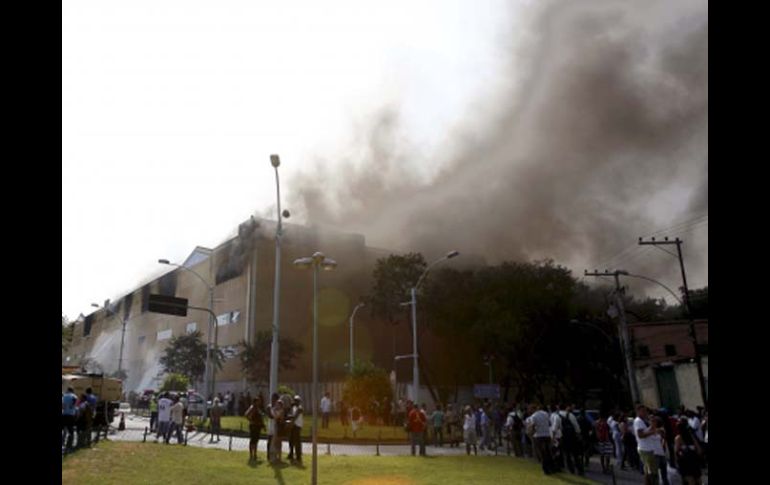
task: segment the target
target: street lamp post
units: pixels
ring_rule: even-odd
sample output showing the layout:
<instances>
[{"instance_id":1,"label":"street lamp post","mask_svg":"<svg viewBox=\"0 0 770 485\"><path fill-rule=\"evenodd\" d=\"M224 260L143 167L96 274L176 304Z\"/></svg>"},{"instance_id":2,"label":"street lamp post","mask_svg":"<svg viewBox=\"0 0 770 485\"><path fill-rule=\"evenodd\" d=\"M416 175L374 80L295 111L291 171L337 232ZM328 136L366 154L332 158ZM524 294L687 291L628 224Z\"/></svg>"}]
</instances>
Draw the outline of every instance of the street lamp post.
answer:
<instances>
[{"instance_id":1,"label":"street lamp post","mask_svg":"<svg viewBox=\"0 0 770 485\"><path fill-rule=\"evenodd\" d=\"M194 270L183 265L172 263L167 259L159 259L158 263L177 267L188 271L193 274L201 280L207 289L209 294L209 331L207 337L207 351L205 368L204 373L204 386L208 395L213 395L214 391L215 375L215 369L211 362L211 357L212 351L211 346L212 326L214 329L214 333L218 331L216 320L213 313L214 305L214 285L210 285L201 275ZM207 407L207 403L204 401L204 407ZM213 253L209 257L213 258Z\"/></svg>"},{"instance_id":2,"label":"street lamp post","mask_svg":"<svg viewBox=\"0 0 770 485\"><path fill-rule=\"evenodd\" d=\"M417 337L417 332L416 293L423 279L427 274L430 268L443 261L458 256L460 252L453 250L429 265L422 274L415 285L411 289L411 300L413 341L413 394L412 398L415 405L418 403L419 391L419 367L418 360Z\"/></svg>"},{"instance_id":3,"label":"street lamp post","mask_svg":"<svg viewBox=\"0 0 770 485\"><path fill-rule=\"evenodd\" d=\"M317 408L318 404L317 395L318 373L318 340L317 336L318 320L317 285L318 273L319 267L327 271L335 269L337 265L336 261L326 257L320 252L316 252L310 257L300 258L294 261L294 265L300 268L313 268L313 365L312 376L313 380L311 389L312 411L312 485L317 485Z\"/></svg>"},{"instance_id":4,"label":"street lamp post","mask_svg":"<svg viewBox=\"0 0 770 485\"><path fill-rule=\"evenodd\" d=\"M118 370L118 374L122 376L122 364L124 348L125 334L127 321L117 313L107 307L102 307L96 303L92 303L91 307L102 308L109 313L118 317L121 322L122 326L121 342L119 354Z\"/></svg>"},{"instance_id":5,"label":"street lamp post","mask_svg":"<svg viewBox=\"0 0 770 485\"><path fill-rule=\"evenodd\" d=\"M271 346L269 378L269 393L271 396L277 391L278 383L279 341L279 306L280 302L281 260L282 218L289 218L290 214L288 210L281 211L280 198L280 190L278 168L280 165L280 157L276 154L270 155L271 165L274 167L276 180L277 208L277 223L275 241L276 252L275 255L275 271L274 290L273 313L272 338Z\"/></svg>"},{"instance_id":6,"label":"street lamp post","mask_svg":"<svg viewBox=\"0 0 770 485\"><path fill-rule=\"evenodd\" d=\"M349 320L350 328L350 357L349 370L352 375L353 370L354 360L354 335L353 331L354 325L354 318L356 313L360 308L365 306L365 303L361 302L354 309Z\"/></svg>"}]
</instances>

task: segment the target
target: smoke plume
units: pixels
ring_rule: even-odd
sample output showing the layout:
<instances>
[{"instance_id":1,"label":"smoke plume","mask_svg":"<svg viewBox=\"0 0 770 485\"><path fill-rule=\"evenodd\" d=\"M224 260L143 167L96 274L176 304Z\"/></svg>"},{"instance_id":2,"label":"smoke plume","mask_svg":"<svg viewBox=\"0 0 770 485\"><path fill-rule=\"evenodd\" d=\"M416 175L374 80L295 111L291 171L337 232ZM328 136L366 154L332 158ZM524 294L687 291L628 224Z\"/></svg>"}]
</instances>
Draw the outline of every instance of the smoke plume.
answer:
<instances>
[{"instance_id":1,"label":"smoke plume","mask_svg":"<svg viewBox=\"0 0 770 485\"><path fill-rule=\"evenodd\" d=\"M332 155L319 155L314 167L292 181L292 207L303 211L307 222L334 226L365 234L368 244L398 250L418 250L428 255L455 249L484 256L488 260L553 258L574 268L590 268L659 227L661 221L686 220L708 212L708 14L706 1L654 2L598 1L538 3L522 15L529 15L522 41L508 49L508 85L500 92L488 93L496 110L468 113L466 126L458 127L453 148L427 155L441 164L438 173L426 181L415 168L415 151L401 126L398 107L385 106L355 138L362 142ZM707 274L707 241L692 240L687 248L689 273ZM672 262L663 254L657 268L647 268L647 274L669 274ZM342 158L344 167L335 169L336 179L324 171L325 161ZM675 204L660 209L659 196L681 193Z\"/></svg>"}]
</instances>

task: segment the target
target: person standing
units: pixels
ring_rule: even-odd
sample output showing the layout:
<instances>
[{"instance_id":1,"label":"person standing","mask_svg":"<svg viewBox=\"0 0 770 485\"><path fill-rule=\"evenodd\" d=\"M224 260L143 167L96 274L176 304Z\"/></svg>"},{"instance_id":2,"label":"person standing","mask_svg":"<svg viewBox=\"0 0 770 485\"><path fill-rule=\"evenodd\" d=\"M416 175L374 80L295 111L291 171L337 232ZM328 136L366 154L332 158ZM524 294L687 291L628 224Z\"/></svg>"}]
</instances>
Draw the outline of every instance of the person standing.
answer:
<instances>
[{"instance_id":1,"label":"person standing","mask_svg":"<svg viewBox=\"0 0 770 485\"><path fill-rule=\"evenodd\" d=\"M420 456L426 456L424 434L427 427L427 420L425 415L421 411L416 404L409 400L407 408L409 409L407 419L411 440L411 455L415 457L416 447L419 443L419 450Z\"/></svg>"},{"instance_id":2,"label":"person standing","mask_svg":"<svg viewBox=\"0 0 770 485\"><path fill-rule=\"evenodd\" d=\"M564 459L565 459L563 447L562 432L562 420L557 406L552 404L551 408L550 421L553 455L554 468L560 471L564 469L565 465Z\"/></svg>"},{"instance_id":3,"label":"person standing","mask_svg":"<svg viewBox=\"0 0 770 485\"><path fill-rule=\"evenodd\" d=\"M302 452L301 433L303 425L303 409L301 405L301 399L299 395L295 395L289 416L289 422L286 424L290 427L289 438L289 453L288 458L291 463L294 464L302 465Z\"/></svg>"},{"instance_id":4,"label":"person standing","mask_svg":"<svg viewBox=\"0 0 770 485\"><path fill-rule=\"evenodd\" d=\"M322 416L322 429L328 429L329 425L329 419L332 407L332 403L330 397L330 392L325 392L320 404Z\"/></svg>"},{"instance_id":5,"label":"person standing","mask_svg":"<svg viewBox=\"0 0 770 485\"><path fill-rule=\"evenodd\" d=\"M640 405L636 407L637 415L633 422L633 433L637 440L639 456L644 466L645 485L659 485L659 476L658 462L655 453L657 447L661 446L661 437L655 421L648 423L649 414L645 405Z\"/></svg>"},{"instance_id":6,"label":"person standing","mask_svg":"<svg viewBox=\"0 0 770 485\"><path fill-rule=\"evenodd\" d=\"M600 461L602 469L602 473L608 474L611 473L611 466L610 462L613 451L613 445L611 439L610 429L604 413L602 413L595 424L595 431L597 452L600 456Z\"/></svg>"},{"instance_id":7,"label":"person standing","mask_svg":"<svg viewBox=\"0 0 770 485\"><path fill-rule=\"evenodd\" d=\"M268 427L267 432L267 442L268 460L271 464L273 461L273 448L272 446L274 437L276 434L276 421L274 417L274 410L277 406L280 396L276 393L271 394L271 404L267 408Z\"/></svg>"},{"instance_id":8,"label":"person standing","mask_svg":"<svg viewBox=\"0 0 770 485\"><path fill-rule=\"evenodd\" d=\"M578 475L584 476L584 460L582 450L582 440L580 432L580 427L572 411L572 405L564 406L563 404L560 412L562 437L562 449L563 455L566 460L567 467L570 473L575 474L576 469Z\"/></svg>"},{"instance_id":9,"label":"person standing","mask_svg":"<svg viewBox=\"0 0 770 485\"><path fill-rule=\"evenodd\" d=\"M656 428L658 429L659 439L656 440L654 451L655 458L657 462L660 476L660 483L663 485L669 485L668 474L668 466L666 456L666 436L663 421L659 416L651 416L651 420L655 422Z\"/></svg>"},{"instance_id":10,"label":"person standing","mask_svg":"<svg viewBox=\"0 0 770 485\"><path fill-rule=\"evenodd\" d=\"M168 397L168 393L163 393L158 401L158 417L157 432L155 442L162 436L164 440L169 428L169 423L171 419L170 410L173 403Z\"/></svg>"},{"instance_id":11,"label":"person standing","mask_svg":"<svg viewBox=\"0 0 770 485\"><path fill-rule=\"evenodd\" d=\"M693 435L688 422L686 418L682 418L677 425L678 435L675 439L675 450L677 461L677 468L684 484L689 485L699 485L701 482L701 475L700 456L702 451L698 442Z\"/></svg>"},{"instance_id":12,"label":"person standing","mask_svg":"<svg viewBox=\"0 0 770 485\"><path fill-rule=\"evenodd\" d=\"M66 450L71 451L73 447L77 409L76 405L77 401L77 397L74 393L74 389L72 387L68 387L66 392L62 397L62 409L61 413L62 419L62 447L65 447L65 431L66 433Z\"/></svg>"},{"instance_id":13,"label":"person standing","mask_svg":"<svg viewBox=\"0 0 770 485\"><path fill-rule=\"evenodd\" d=\"M158 403L157 398L154 394L150 400L149 404L150 416L150 432L156 432L158 424Z\"/></svg>"},{"instance_id":14,"label":"person standing","mask_svg":"<svg viewBox=\"0 0 770 485\"><path fill-rule=\"evenodd\" d=\"M252 404L246 412L245 415L249 423L249 428L250 440L249 445L250 457L250 461L257 462L257 451L260 434L264 426L264 419L265 415L263 399L261 395L255 398L254 397ZM269 461L269 440L266 454Z\"/></svg>"},{"instance_id":15,"label":"person standing","mask_svg":"<svg viewBox=\"0 0 770 485\"><path fill-rule=\"evenodd\" d=\"M471 446L473 447L474 455L477 455L476 417L474 412L470 405L466 405L464 415L463 432L467 455L470 455Z\"/></svg>"},{"instance_id":16,"label":"person standing","mask_svg":"<svg viewBox=\"0 0 770 485\"><path fill-rule=\"evenodd\" d=\"M435 411L431 415L430 419L433 429L433 445L443 447L443 434L444 418L445 416L442 410L442 405L437 403Z\"/></svg>"},{"instance_id":17,"label":"person standing","mask_svg":"<svg viewBox=\"0 0 770 485\"><path fill-rule=\"evenodd\" d=\"M616 411L606 420L610 430L610 436L613 443L616 462L616 466L620 465L624 468L622 465L623 461L624 453L622 437L622 433L620 427L620 414Z\"/></svg>"},{"instance_id":18,"label":"person standing","mask_svg":"<svg viewBox=\"0 0 770 485\"><path fill-rule=\"evenodd\" d=\"M552 458L551 449L552 435L550 417L544 405L539 409L532 403L529 410L530 414L527 425L532 436L538 454L541 458L542 468L545 475L551 474L557 471Z\"/></svg>"},{"instance_id":19,"label":"person standing","mask_svg":"<svg viewBox=\"0 0 770 485\"><path fill-rule=\"evenodd\" d=\"M214 435L216 434L217 439L216 440L218 443L220 440L221 424L221 418L224 413L224 410L218 398L215 398L211 410L210 408L211 430L210 443L214 443Z\"/></svg>"},{"instance_id":20,"label":"person standing","mask_svg":"<svg viewBox=\"0 0 770 485\"><path fill-rule=\"evenodd\" d=\"M286 415L282 400L277 399L272 408L272 420L274 424L274 432L270 446L270 460L272 464L282 464L282 438L285 431L285 423Z\"/></svg>"},{"instance_id":21,"label":"person standing","mask_svg":"<svg viewBox=\"0 0 770 485\"><path fill-rule=\"evenodd\" d=\"M170 409L170 421L168 430L165 437L165 443L169 444L172 434L176 433L177 444L181 444L183 441L182 432L184 420L184 407L179 396L176 396L173 404Z\"/></svg>"}]
</instances>

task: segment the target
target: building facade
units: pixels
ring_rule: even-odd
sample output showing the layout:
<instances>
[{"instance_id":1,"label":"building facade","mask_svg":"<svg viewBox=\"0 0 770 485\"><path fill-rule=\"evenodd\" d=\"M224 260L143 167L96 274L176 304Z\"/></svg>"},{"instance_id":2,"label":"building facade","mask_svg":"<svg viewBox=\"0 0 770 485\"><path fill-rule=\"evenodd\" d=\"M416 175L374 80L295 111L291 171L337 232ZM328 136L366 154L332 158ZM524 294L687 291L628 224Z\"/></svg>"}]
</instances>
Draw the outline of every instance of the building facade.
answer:
<instances>
[{"instance_id":1,"label":"building facade","mask_svg":"<svg viewBox=\"0 0 770 485\"><path fill-rule=\"evenodd\" d=\"M682 405L689 409L704 405L700 390L700 386L695 361L695 350L690 333L689 321L670 321L629 324L629 332L633 346L635 370L642 403L650 406L677 409ZM700 352L706 393L708 396L708 320L695 320L695 330Z\"/></svg>"},{"instance_id":2,"label":"building facade","mask_svg":"<svg viewBox=\"0 0 770 485\"><path fill-rule=\"evenodd\" d=\"M188 298L190 306L209 308L209 285L214 287L214 312L217 316L218 346L229 356L216 378L217 391L241 391L247 387L237 355L240 341L252 342L256 332L272 330L275 265L275 222L251 219L239 227L238 235L211 250L196 248L182 265L188 269L176 268L107 305L110 311L100 309L76 322L72 343L64 360L72 364L88 357L99 363L106 373L117 371L122 333L122 319L126 322L122 367L128 373L124 389L138 391L159 386L161 374L159 359L171 338L197 330L201 332L205 342L209 334L209 313L189 309L187 318L148 312L147 307L149 294L160 294ZM312 272L294 267L293 260L321 251L338 262L337 270L320 274L318 284L319 306L319 374L322 381L342 381L348 372L349 348L349 316L355 306L369 290L376 259L388 256L391 252L365 246L364 236L289 224L284 226L284 235L281 246L280 335L298 341L304 349L294 363L295 369L279 371L280 383L298 383L310 381L312 366L312 313L313 303ZM355 359L369 359L379 366L391 370L395 353L411 353L411 337L404 325L397 329L376 319L364 307L355 317Z\"/></svg>"}]
</instances>

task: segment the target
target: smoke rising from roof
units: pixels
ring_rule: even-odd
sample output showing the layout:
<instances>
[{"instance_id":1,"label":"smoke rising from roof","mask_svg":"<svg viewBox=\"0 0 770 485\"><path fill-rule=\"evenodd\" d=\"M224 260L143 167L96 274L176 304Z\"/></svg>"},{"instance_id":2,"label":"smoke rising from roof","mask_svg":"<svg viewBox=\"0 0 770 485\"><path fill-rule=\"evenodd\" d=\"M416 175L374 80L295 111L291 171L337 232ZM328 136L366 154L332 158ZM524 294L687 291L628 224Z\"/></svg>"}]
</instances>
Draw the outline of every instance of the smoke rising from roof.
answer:
<instances>
[{"instance_id":1,"label":"smoke rising from roof","mask_svg":"<svg viewBox=\"0 0 770 485\"><path fill-rule=\"evenodd\" d=\"M467 125L458 127L453 147L429 155L441 164L438 173L426 182L415 167L420 161L400 123L398 107L385 106L355 138L362 142L332 155L319 155L313 167L291 181L291 206L310 223L326 224L365 234L370 245L439 254L456 247L467 253L482 254L492 263L507 259L536 259L549 257L575 268L591 267L658 228L708 212L708 13L706 1L664 2L595 1L574 3L556 2L539 3L523 13L528 16L525 32L516 32L519 42L508 49L508 85L500 92L490 93L492 109L467 113ZM707 277L707 241L689 240L687 271ZM662 193L677 194L675 201L662 209L654 202ZM649 268L648 274L667 272L672 262L662 257L659 268ZM341 159L344 163L331 174L324 170L325 161Z\"/></svg>"}]
</instances>

